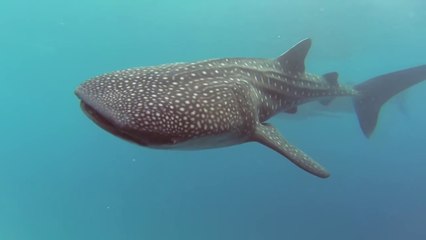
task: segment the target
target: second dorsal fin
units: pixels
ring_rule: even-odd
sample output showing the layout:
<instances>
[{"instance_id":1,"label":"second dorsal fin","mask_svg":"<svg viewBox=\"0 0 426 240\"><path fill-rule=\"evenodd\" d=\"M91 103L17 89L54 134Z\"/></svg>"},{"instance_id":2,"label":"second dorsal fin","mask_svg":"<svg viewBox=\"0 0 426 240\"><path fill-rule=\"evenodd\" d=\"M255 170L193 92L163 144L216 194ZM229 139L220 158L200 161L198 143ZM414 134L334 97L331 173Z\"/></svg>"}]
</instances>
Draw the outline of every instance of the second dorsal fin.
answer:
<instances>
[{"instance_id":1,"label":"second dorsal fin","mask_svg":"<svg viewBox=\"0 0 426 240\"><path fill-rule=\"evenodd\" d=\"M286 72L287 71L291 73L291 74L304 73L305 69L305 63L304 65L305 58L311 46L311 39L308 38L301 41L277 58L277 60Z\"/></svg>"},{"instance_id":2,"label":"second dorsal fin","mask_svg":"<svg viewBox=\"0 0 426 240\"><path fill-rule=\"evenodd\" d=\"M331 73L327 73L323 75L323 79L329 84L332 86L338 86L338 73L336 72L329 72Z\"/></svg>"}]
</instances>

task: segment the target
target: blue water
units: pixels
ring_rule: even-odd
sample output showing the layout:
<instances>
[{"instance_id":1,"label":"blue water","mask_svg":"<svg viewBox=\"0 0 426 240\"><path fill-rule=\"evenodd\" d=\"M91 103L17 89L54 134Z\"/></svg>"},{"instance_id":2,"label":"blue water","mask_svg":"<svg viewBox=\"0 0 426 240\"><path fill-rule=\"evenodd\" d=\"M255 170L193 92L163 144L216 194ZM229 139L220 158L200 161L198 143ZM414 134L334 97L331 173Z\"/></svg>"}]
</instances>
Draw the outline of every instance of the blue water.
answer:
<instances>
[{"instance_id":1,"label":"blue water","mask_svg":"<svg viewBox=\"0 0 426 240\"><path fill-rule=\"evenodd\" d=\"M151 240L192 239L197 240L354 239L426 239L426 152L426 114L424 110L426 83L419 84L405 92L406 115L391 104L384 106L378 127L371 139L364 139L354 114L348 114L337 118L317 117L297 121L279 117L272 120L288 139L327 167L333 175L325 180L314 177L299 169L281 156L261 145L252 143L228 148L189 152L163 151L141 148L118 139L93 124L80 110L78 101L73 92L76 86L93 75L128 67L229 56L254 57L275 57L303 38L313 38L313 47L307 59L307 69L315 74L338 70L342 82L360 82L376 75L426 63L426 2L422 0L368 0L346 1L335 0L265 1L244 0L189 1L163 0L21 1L3 0L0 4L0 82L1 131L0 146L0 240L128 240L138 239Z\"/></svg>"}]
</instances>

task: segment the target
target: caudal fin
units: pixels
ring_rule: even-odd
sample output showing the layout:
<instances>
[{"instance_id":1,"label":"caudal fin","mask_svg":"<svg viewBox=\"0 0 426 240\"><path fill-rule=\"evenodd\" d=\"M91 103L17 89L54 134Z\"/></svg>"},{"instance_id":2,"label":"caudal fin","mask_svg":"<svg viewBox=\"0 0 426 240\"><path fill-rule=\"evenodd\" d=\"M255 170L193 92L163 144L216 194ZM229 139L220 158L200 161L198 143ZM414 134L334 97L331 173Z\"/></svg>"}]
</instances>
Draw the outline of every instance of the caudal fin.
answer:
<instances>
[{"instance_id":1,"label":"caudal fin","mask_svg":"<svg viewBox=\"0 0 426 240\"><path fill-rule=\"evenodd\" d=\"M355 110L357 114L360 126L365 136L370 137L376 127L381 107L391 98L406 89L426 79L426 65L423 65L406 69L374 77L355 86L355 89L359 91L360 95L354 98L353 102Z\"/></svg>"}]
</instances>

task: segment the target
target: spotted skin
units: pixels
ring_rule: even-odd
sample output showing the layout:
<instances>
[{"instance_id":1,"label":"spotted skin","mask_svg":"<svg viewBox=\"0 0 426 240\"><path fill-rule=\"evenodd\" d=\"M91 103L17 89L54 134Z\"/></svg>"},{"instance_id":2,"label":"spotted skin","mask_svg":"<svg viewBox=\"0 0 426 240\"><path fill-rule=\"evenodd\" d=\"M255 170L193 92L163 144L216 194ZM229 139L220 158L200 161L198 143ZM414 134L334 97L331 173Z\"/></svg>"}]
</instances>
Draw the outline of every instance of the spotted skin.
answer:
<instances>
[{"instance_id":1,"label":"spotted skin","mask_svg":"<svg viewBox=\"0 0 426 240\"><path fill-rule=\"evenodd\" d=\"M341 86L326 78L305 73L304 68L304 60L311 43L310 39L306 39L292 48L277 59L234 58L216 59L190 63L180 63L140 68L134 68L101 75L85 82L77 88L76 95L81 99L81 107L90 118L106 130L122 138L144 146L157 148L196 149L221 147L253 141L259 142L282 154L303 169L319 177L328 177L330 173L304 153L288 143L273 126L264 122L279 112L295 112L300 104L329 97L358 95L357 91L349 87Z\"/></svg>"}]
</instances>

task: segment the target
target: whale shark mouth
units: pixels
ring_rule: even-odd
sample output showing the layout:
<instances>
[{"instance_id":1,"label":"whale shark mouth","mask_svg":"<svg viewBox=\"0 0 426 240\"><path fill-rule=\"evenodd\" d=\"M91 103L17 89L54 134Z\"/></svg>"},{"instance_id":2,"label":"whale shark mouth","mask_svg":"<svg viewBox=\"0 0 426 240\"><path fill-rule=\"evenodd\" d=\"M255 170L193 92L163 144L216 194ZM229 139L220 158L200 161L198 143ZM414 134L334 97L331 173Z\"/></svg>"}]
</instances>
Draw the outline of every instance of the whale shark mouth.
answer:
<instances>
[{"instance_id":1,"label":"whale shark mouth","mask_svg":"<svg viewBox=\"0 0 426 240\"><path fill-rule=\"evenodd\" d=\"M99 112L94 108L88 104L81 100L80 104L81 108L86 115L94 122L99 126L105 130L116 136L133 143L144 146L155 148L172 148L179 140L178 138L166 136L162 134L157 133L148 131L141 131L124 128L119 126Z\"/></svg>"},{"instance_id":2,"label":"whale shark mouth","mask_svg":"<svg viewBox=\"0 0 426 240\"><path fill-rule=\"evenodd\" d=\"M105 130L116 136L128 141L143 145L143 139L136 137L137 135L127 128L125 124L126 120L127 120L125 116L115 117L113 117L119 115L112 108L107 106L95 97L91 96L85 87L82 85L76 89L75 93L80 100L80 106L83 111L92 121Z\"/></svg>"},{"instance_id":3,"label":"whale shark mouth","mask_svg":"<svg viewBox=\"0 0 426 240\"><path fill-rule=\"evenodd\" d=\"M80 106L84 113L94 122L99 126L105 130L113 134L114 135L131 142L134 142L139 144L144 145L140 138L136 138L133 134L128 133L127 131L121 130L121 128L115 124L109 119L105 117L94 108L92 107L88 104L81 100L80 105Z\"/></svg>"}]
</instances>

